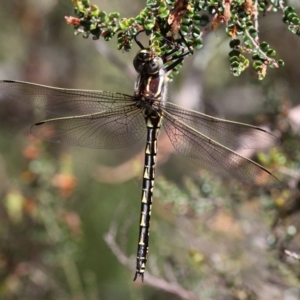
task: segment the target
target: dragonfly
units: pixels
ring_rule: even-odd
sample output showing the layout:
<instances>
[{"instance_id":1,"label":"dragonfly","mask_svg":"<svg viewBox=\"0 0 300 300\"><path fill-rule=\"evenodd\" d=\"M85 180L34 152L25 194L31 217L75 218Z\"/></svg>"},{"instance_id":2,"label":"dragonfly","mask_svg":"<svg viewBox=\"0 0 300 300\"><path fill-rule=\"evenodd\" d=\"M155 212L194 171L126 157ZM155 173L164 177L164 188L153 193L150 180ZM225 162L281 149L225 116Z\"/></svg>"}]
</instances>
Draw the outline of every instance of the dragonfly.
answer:
<instances>
[{"instance_id":1,"label":"dragonfly","mask_svg":"<svg viewBox=\"0 0 300 300\"><path fill-rule=\"evenodd\" d=\"M138 141L146 134L145 159L143 172L141 204L138 244L137 250L135 280L139 277L143 282L148 255L150 222L158 147L158 136L162 126L177 152L186 158L193 164L212 171L222 176L231 177L248 184L260 186L279 186L280 182L274 175L265 168L254 161L238 153L235 149L266 148L271 147L278 142L278 138L274 135L259 127L217 118L192 110L184 108L170 102L166 101L168 76L177 65L183 61L189 50L177 54L172 51L164 55L159 56L152 50L143 46L135 35L134 39L140 49L133 60L133 64L138 75L134 87L134 93L130 95L116 92L93 90L65 89L19 81L7 80L0 81L0 95L9 99L19 99L45 111L64 116L38 122L31 127L31 133L38 138L53 142L95 148L110 149L128 146Z\"/></svg>"}]
</instances>

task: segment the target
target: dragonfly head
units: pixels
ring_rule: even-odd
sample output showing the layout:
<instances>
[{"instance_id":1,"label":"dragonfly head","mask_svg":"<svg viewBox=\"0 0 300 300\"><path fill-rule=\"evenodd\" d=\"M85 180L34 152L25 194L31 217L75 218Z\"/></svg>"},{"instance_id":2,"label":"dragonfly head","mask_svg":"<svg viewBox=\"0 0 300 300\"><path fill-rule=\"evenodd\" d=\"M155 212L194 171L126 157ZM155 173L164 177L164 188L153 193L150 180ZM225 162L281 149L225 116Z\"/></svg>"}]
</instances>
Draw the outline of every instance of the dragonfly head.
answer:
<instances>
[{"instance_id":1,"label":"dragonfly head","mask_svg":"<svg viewBox=\"0 0 300 300\"><path fill-rule=\"evenodd\" d=\"M133 64L136 71L140 74L144 74L153 75L157 73L162 69L164 65L163 60L152 51L148 49L141 49L137 54L134 59Z\"/></svg>"}]
</instances>

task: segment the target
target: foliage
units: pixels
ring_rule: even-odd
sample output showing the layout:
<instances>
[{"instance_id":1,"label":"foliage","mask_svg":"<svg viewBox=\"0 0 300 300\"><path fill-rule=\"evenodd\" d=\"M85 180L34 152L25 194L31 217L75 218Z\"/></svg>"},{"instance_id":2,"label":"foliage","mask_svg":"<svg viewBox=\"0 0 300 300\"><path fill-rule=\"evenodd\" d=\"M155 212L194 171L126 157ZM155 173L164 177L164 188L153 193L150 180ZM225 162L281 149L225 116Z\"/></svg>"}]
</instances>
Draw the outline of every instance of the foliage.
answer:
<instances>
[{"instance_id":1,"label":"foliage","mask_svg":"<svg viewBox=\"0 0 300 300\"><path fill-rule=\"evenodd\" d=\"M80 277L76 262L77 252L75 245L82 235L80 218L77 213L67 208L65 201L72 196L76 183L76 179L72 173L72 161L67 157L62 157L60 166L61 170L57 170L57 164L44 151L41 141L29 137L27 143L21 151L23 168L18 178L7 190L3 202L1 224L2 231L13 232L13 234L2 234L0 250L1 260L0 279L1 277L0 292L1 299L22 299L32 299L30 295L35 294L38 298L49 299L66 299L66 285L70 293L81 294ZM21 256L15 256L11 253L18 253L17 249L20 249Z\"/></svg>"},{"instance_id":2,"label":"foliage","mask_svg":"<svg viewBox=\"0 0 300 300\"><path fill-rule=\"evenodd\" d=\"M231 38L229 45L232 49L229 53L230 70L233 75L238 76L249 66L249 60L245 55L251 55L252 65L259 79L263 79L267 72L267 68L277 68L284 65L283 59L275 59L276 51L265 41L261 41L259 35L259 23L258 19L260 15L264 16L268 13L282 11L283 15L283 22L287 24L290 31L300 37L300 20L294 8L287 5L284 0L186 0L147 0L146 6L138 16L127 19L121 17L120 13L114 12L108 14L100 9L95 5L90 4L89 0L73 0L76 17L66 17L67 24L73 24L76 34L83 33L84 39L92 35L96 40L101 36L107 41L111 40L113 36L117 34L119 50L130 51L132 44L132 40L138 31L143 30L150 36L150 48L160 55L170 52L174 44L179 45L183 48L188 46L190 50L199 49L203 46L202 38L209 28L215 31L223 23L227 34Z\"/></svg>"}]
</instances>

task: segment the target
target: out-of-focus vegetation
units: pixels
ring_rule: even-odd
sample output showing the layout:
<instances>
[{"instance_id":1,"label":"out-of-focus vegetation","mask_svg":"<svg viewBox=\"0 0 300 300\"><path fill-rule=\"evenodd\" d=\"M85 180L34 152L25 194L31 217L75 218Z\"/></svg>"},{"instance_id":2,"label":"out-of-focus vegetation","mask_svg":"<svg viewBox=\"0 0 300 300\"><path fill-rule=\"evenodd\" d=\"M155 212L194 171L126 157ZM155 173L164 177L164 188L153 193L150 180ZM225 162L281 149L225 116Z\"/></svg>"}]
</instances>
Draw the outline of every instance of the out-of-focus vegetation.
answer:
<instances>
[{"instance_id":1,"label":"out-of-focus vegetation","mask_svg":"<svg viewBox=\"0 0 300 300\"><path fill-rule=\"evenodd\" d=\"M138 229L144 142L119 150L93 150L74 147L65 147L36 140L29 135L30 124L47 117L21 101L11 102L1 98L0 109L0 299L248 299L300 299L299 278L300 229L299 180L300 84L299 37L291 34L281 19L283 15L274 13L259 19L259 32L285 62L285 68L270 70L263 82L258 82L249 69L236 79L228 70L228 38L223 32L221 24L216 31L207 30L203 38L206 46L187 59L181 71L169 88L169 100L216 116L267 127L282 139L282 145L257 154L253 151L242 153L257 160L277 175L285 185L280 189L261 189L245 186L233 180L219 178L206 171L197 169L175 154L163 132L159 139L158 170L155 187L149 259L145 276L145 284L133 283L133 272L123 264L134 266ZM6 1L1 4L0 15L0 79L15 79L61 87L109 90L132 93L134 76L131 65L137 47L129 53L117 52L117 41L112 40L108 43L75 37L63 18L74 10L71 1L42 0L38 1ZM120 1L94 1L102 10L122 12L126 16L137 15L144 7L144 2ZM298 13L300 9L298 1L290 1ZM295 255L286 255L286 249Z\"/></svg>"}]
</instances>

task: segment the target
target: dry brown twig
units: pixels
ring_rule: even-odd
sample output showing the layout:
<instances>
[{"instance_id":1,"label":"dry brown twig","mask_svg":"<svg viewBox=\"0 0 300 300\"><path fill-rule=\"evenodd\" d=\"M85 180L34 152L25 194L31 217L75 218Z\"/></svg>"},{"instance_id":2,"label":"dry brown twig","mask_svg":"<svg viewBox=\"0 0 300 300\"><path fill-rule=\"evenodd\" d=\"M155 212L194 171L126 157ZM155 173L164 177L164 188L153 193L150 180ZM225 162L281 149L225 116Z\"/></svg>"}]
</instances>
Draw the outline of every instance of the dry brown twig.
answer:
<instances>
[{"instance_id":1,"label":"dry brown twig","mask_svg":"<svg viewBox=\"0 0 300 300\"><path fill-rule=\"evenodd\" d=\"M144 281L144 282L150 286L164 291L175 295L183 299L188 300L200 300L195 293L187 290L183 287L177 283L171 283L163 279L153 275L151 275L148 271ZM112 221L108 232L105 234L104 239L106 243L111 250L114 255L116 256L120 263L127 267L127 268L133 272L135 271L134 263L132 258L127 257L116 242L117 228L117 224L115 221L115 217L113 221Z\"/></svg>"}]
</instances>

